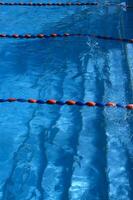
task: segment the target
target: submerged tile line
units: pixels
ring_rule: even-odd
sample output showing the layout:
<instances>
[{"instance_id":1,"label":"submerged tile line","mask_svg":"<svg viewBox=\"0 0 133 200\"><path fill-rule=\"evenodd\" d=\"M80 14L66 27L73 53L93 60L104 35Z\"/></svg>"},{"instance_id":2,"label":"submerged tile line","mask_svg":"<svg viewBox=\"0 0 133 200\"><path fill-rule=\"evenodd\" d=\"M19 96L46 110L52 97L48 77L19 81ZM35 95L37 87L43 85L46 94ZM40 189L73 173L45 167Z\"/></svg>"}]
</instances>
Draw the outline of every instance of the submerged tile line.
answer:
<instances>
[{"instance_id":1,"label":"submerged tile line","mask_svg":"<svg viewBox=\"0 0 133 200\"><path fill-rule=\"evenodd\" d=\"M65 105L71 106L74 105L80 106L97 107L114 107L126 109L133 110L133 106L132 102L131 104L126 104L126 105L118 103L113 102L109 102L105 103L89 101L85 102L70 100L64 101L60 101L53 99L46 100L38 99L39 100L35 99L31 99L15 98L9 98L7 99L0 99L0 103L11 102L9 103L16 102L24 103L41 104L45 104L54 105L54 104L62 106Z\"/></svg>"},{"instance_id":2,"label":"submerged tile line","mask_svg":"<svg viewBox=\"0 0 133 200\"><path fill-rule=\"evenodd\" d=\"M59 33L45 34L41 33L37 34L9 34L0 33L0 38L1 38L5 39L4 38L21 39L44 39L55 38L59 38L76 37L88 37L97 39L106 40L121 42L129 43L133 43L133 39L123 38L118 38L110 36L105 36L93 34L85 33L69 33L57 34Z\"/></svg>"}]
</instances>

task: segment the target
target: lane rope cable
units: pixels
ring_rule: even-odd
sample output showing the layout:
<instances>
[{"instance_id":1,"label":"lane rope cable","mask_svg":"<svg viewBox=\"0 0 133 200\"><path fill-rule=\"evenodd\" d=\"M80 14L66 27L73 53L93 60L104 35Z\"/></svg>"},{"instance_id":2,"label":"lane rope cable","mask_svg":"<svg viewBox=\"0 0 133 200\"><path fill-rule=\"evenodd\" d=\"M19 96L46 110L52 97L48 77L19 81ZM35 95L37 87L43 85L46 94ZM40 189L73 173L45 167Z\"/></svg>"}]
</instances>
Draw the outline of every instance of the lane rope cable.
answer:
<instances>
[{"instance_id":1,"label":"lane rope cable","mask_svg":"<svg viewBox=\"0 0 133 200\"><path fill-rule=\"evenodd\" d=\"M25 35L17 34L4 34L0 33L0 38L6 38L21 39L35 39L39 38L42 39L55 38L59 37L57 38L73 37L87 37L99 39L106 40L108 40L122 42L129 43L133 43L133 39L121 38L117 38L109 36L104 36L92 34L88 34L76 33L75 34L71 33L58 34L56 33L48 34L50 35L39 33L41 34L23 34Z\"/></svg>"},{"instance_id":2,"label":"lane rope cable","mask_svg":"<svg viewBox=\"0 0 133 200\"><path fill-rule=\"evenodd\" d=\"M110 3L104 3L104 4L96 2L67 2L63 3L59 2L53 3L47 2L49 3L37 2L36 3L30 2L0 2L0 6L41 6L39 7L43 6L47 7L45 6L69 6L67 7L72 6L103 6L107 7L114 6L123 8L127 9L125 8L133 8L133 6L131 5L127 5L125 4L127 3L123 2L119 4L113 3L108 2Z\"/></svg>"},{"instance_id":3,"label":"lane rope cable","mask_svg":"<svg viewBox=\"0 0 133 200\"><path fill-rule=\"evenodd\" d=\"M98 102L89 101L85 102L71 100L63 101L59 101L54 99L44 100L40 99L36 100L37 99L33 99L29 98L31 99L15 98L9 98L5 99L0 99L0 103L10 102L10 103L14 102L18 102L22 103L27 102L27 103L46 104L52 104L50 105L56 104L61 106L66 105L72 106L73 105L81 106L96 107L113 107L126 109L133 110L133 104L129 104L125 105L119 103L111 102L104 103Z\"/></svg>"}]
</instances>

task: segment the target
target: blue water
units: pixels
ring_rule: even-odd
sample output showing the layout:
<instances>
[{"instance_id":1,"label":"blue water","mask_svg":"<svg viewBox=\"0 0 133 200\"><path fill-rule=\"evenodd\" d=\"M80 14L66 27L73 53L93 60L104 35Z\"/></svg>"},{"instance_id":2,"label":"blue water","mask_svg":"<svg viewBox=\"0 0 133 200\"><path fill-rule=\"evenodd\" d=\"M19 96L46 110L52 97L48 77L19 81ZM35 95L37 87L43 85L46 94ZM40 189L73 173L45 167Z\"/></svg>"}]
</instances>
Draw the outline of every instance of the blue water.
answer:
<instances>
[{"instance_id":1,"label":"blue water","mask_svg":"<svg viewBox=\"0 0 133 200\"><path fill-rule=\"evenodd\" d=\"M133 112L121 109L109 108L94 108L70 106L57 106L14 103L4 103L0 105L0 200L133 200L133 124L132 122ZM123 103L133 103L133 84L132 80L133 70L133 63L132 58L133 46L110 41L100 41L93 38L62 38L43 40L28 40L0 39L0 98L14 97L19 98L54 99L65 100L71 99L85 101L89 100L102 102L111 101ZM59 7L42 8L34 7L0 7L0 33L44 33L48 34L53 32L62 33L66 32L75 33L92 33L106 35L132 37L133 29L131 22L133 18L132 11L125 12L119 8L85 7L71 7L67 8Z\"/></svg>"}]
</instances>

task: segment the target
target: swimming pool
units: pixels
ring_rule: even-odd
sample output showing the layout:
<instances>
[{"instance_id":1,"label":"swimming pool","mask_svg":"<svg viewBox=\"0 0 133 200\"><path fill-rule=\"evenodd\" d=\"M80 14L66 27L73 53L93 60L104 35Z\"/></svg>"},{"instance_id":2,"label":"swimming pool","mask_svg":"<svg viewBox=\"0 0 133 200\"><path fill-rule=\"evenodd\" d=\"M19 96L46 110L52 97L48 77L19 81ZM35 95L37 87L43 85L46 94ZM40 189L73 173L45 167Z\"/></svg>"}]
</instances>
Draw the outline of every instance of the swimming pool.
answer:
<instances>
[{"instance_id":1,"label":"swimming pool","mask_svg":"<svg viewBox=\"0 0 133 200\"><path fill-rule=\"evenodd\" d=\"M133 111L114 108L108 108L73 106L44 105L21 103L8 103L0 104L0 200L109 200L133 200L133 151L132 138L133 130L132 119ZM17 98L50 99L55 99L64 101L70 99L84 102L88 101L105 102L112 101L125 104L133 103L132 89L133 85L132 78L133 70L132 66L133 62L131 58L133 50L133 45L109 41L99 40L92 38L57 38L45 40L37 39L26 40L0 39L0 90L1 98L6 98L13 97ZM46 8L30 7L19 7L0 7L0 32L13 34L38 33L63 33L67 32L76 33L88 33L114 36L132 38L133 27L131 26L132 10L125 12L121 8L111 7L52 7Z\"/></svg>"}]
</instances>

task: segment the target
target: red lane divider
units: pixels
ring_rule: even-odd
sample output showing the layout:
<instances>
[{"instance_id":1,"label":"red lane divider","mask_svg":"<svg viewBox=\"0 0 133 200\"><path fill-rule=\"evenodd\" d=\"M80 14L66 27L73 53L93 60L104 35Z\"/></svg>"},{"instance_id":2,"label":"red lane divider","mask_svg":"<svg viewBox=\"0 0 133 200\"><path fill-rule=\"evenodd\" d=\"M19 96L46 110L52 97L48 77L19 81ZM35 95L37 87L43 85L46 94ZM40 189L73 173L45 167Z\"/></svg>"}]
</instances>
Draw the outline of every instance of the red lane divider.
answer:
<instances>
[{"instance_id":1,"label":"red lane divider","mask_svg":"<svg viewBox=\"0 0 133 200\"><path fill-rule=\"evenodd\" d=\"M40 99L38 100L34 99L30 99L16 98L10 98L6 99L0 99L0 103L11 102L9 103L14 102L18 102L22 103L26 102L28 103L45 104L52 104L50 105L56 104L61 106L66 105L72 106L73 105L81 106L96 107L114 107L126 109L133 110L133 104L129 104L125 105L119 103L111 102L103 103L90 101L86 102L76 101L72 100L62 101L58 101L54 99L44 100Z\"/></svg>"},{"instance_id":2,"label":"red lane divider","mask_svg":"<svg viewBox=\"0 0 133 200\"><path fill-rule=\"evenodd\" d=\"M25 35L17 34L0 34L0 38L6 38L21 39L35 39L39 38L42 39L55 38L59 37L57 38L75 37L89 37L98 39L107 40L116 41L120 42L133 43L133 39L121 38L117 38L109 36L104 36L92 34L88 34L76 33L74 34L70 33L58 34L54 33L50 34L49 35L40 33L41 34L23 34Z\"/></svg>"}]
</instances>

